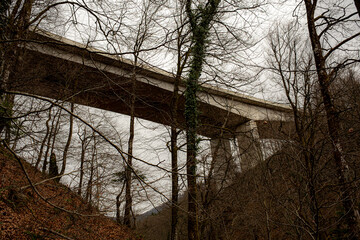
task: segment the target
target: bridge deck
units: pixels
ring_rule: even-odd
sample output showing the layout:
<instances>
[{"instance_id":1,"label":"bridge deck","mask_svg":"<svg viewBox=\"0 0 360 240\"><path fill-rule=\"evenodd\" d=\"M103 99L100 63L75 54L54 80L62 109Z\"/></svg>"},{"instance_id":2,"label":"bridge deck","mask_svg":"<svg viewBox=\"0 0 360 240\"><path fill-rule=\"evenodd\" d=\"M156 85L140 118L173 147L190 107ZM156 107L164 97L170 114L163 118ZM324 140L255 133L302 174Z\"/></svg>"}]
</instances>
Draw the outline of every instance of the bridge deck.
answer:
<instances>
[{"instance_id":1,"label":"bridge deck","mask_svg":"<svg viewBox=\"0 0 360 240\"><path fill-rule=\"evenodd\" d=\"M71 100L77 103L129 115L129 108L131 88L131 78L136 72L136 88L135 93L137 97L135 112L136 117L167 125L171 125L170 108L174 79L171 74L160 69L143 65L134 67L131 61L107 54L53 34L38 31L31 34L31 41L26 44L22 63L12 75L10 89L26 92L56 99ZM288 106L269 102L215 87L204 83L198 95L199 99L200 121L199 134L210 137L218 135L220 127L225 127L226 133L233 134L239 126L250 120L266 121L288 121L291 110ZM185 123L184 112L184 96L180 96L178 115L179 128L184 128ZM183 82L180 88L181 93L185 90Z\"/></svg>"}]
</instances>

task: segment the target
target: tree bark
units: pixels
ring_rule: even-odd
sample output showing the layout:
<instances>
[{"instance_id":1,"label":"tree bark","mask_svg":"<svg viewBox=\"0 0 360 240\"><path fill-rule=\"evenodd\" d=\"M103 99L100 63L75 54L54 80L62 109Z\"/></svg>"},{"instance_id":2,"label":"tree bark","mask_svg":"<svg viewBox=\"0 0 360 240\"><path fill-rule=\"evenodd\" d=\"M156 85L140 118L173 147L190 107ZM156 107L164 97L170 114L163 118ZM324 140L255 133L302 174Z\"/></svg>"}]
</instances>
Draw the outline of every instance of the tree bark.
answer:
<instances>
[{"instance_id":1,"label":"tree bark","mask_svg":"<svg viewBox=\"0 0 360 240\"><path fill-rule=\"evenodd\" d=\"M187 51L183 57L181 53L182 43L181 37L182 29L180 29L178 33L177 46L177 58L178 56L177 65L177 70L174 84L174 88L172 97L171 102L171 116L172 120L171 131L171 149L172 175L172 190L171 213L171 225L170 240L176 240L177 238L178 212L179 212L178 199L179 188L178 179L178 148L177 144L179 123L178 125L178 111L179 91L179 87L183 70L186 63L189 55L189 51Z\"/></svg>"},{"instance_id":2,"label":"tree bark","mask_svg":"<svg viewBox=\"0 0 360 240\"><path fill-rule=\"evenodd\" d=\"M171 128L171 155L172 183L172 190L171 211L171 232L170 239L172 240L176 240L177 238L177 234L178 214L178 194L179 190L178 181L178 157L177 150L178 152L177 143L177 128L173 125ZM176 117L172 119L175 120L176 122ZM175 106L174 107L177 109ZM173 124L175 125L176 123Z\"/></svg>"},{"instance_id":3,"label":"tree bark","mask_svg":"<svg viewBox=\"0 0 360 240\"><path fill-rule=\"evenodd\" d=\"M125 186L124 182L123 184L120 192L116 197L116 221L119 225L121 222L120 207L121 203L120 198L123 192Z\"/></svg>"},{"instance_id":4,"label":"tree bark","mask_svg":"<svg viewBox=\"0 0 360 240\"><path fill-rule=\"evenodd\" d=\"M171 212L171 231L170 240L176 240L177 236L178 212L178 194L179 190L178 179L178 151L177 142L178 134L177 130L178 126L177 118L178 104L179 94L178 96L180 77L181 79L181 72L180 75L178 73L174 83L174 88L171 105L172 124L171 129L171 159L172 181L172 189Z\"/></svg>"},{"instance_id":5,"label":"tree bark","mask_svg":"<svg viewBox=\"0 0 360 240\"><path fill-rule=\"evenodd\" d=\"M85 153L86 153L87 145L86 128L84 128L84 137L82 140L80 136L81 144L81 149L80 166L80 174L79 181L78 192L77 190L78 195L81 195L82 191L82 187L84 171Z\"/></svg>"},{"instance_id":6,"label":"tree bark","mask_svg":"<svg viewBox=\"0 0 360 240\"><path fill-rule=\"evenodd\" d=\"M94 134L93 136L94 144L92 149L92 153L90 163L90 174L89 179L87 185L85 198L88 203L90 203L92 202L93 190L93 182L95 165L94 163L96 156L96 140Z\"/></svg>"},{"instance_id":7,"label":"tree bark","mask_svg":"<svg viewBox=\"0 0 360 240\"><path fill-rule=\"evenodd\" d=\"M50 152L50 157L53 153L55 145L56 137L59 131L60 127L60 121L61 113L61 109L56 113L58 114L55 126L54 128L54 123L56 115L55 116L53 120L51 129L48 141L48 144L44 160L43 168L42 170L44 174L46 172L48 160L47 161L49 150ZM52 143L50 148L50 143L52 139Z\"/></svg>"},{"instance_id":8,"label":"tree bark","mask_svg":"<svg viewBox=\"0 0 360 240\"><path fill-rule=\"evenodd\" d=\"M360 1L358 0L354 0L354 3L356 7L357 11L359 15L360 18Z\"/></svg>"},{"instance_id":9,"label":"tree bark","mask_svg":"<svg viewBox=\"0 0 360 240\"><path fill-rule=\"evenodd\" d=\"M130 103L130 130L128 144L128 152L127 165L125 171L125 200L126 198L125 206L124 221L124 225L131 227L132 200L131 186L132 184L132 159L133 151L134 133L135 109L136 95L135 91L136 85L136 72L137 58L135 55L135 60L132 79L132 89Z\"/></svg>"},{"instance_id":10,"label":"tree bark","mask_svg":"<svg viewBox=\"0 0 360 240\"><path fill-rule=\"evenodd\" d=\"M69 123L70 124L69 129L69 133L67 141L64 149L62 161L62 167L60 173L60 175L63 175L65 172L67 160L67 154L71 143L73 131L73 116L74 115L70 114L70 118ZM75 112L74 111L74 104L72 101L70 109L71 113Z\"/></svg>"},{"instance_id":11,"label":"tree bark","mask_svg":"<svg viewBox=\"0 0 360 240\"><path fill-rule=\"evenodd\" d=\"M332 145L333 156L336 166L337 176L340 187L341 194L341 198L345 213L345 221L352 233L353 234L352 239L359 239L358 226L359 220L354 207L355 206L349 190L347 177L349 168L342 150L339 129L340 131L340 123L339 114L336 110L330 90L330 77L326 69L326 60L324 56L319 35L317 34L314 13L315 15L316 4L309 0L305 0L307 18L309 35L313 51L320 91L326 114L327 124L329 134Z\"/></svg>"},{"instance_id":12,"label":"tree bark","mask_svg":"<svg viewBox=\"0 0 360 240\"><path fill-rule=\"evenodd\" d=\"M49 174L50 178L51 178L55 177L59 175L58 170L56 159L56 157L55 153L51 153L49 165ZM60 179L56 179L57 183L59 180Z\"/></svg>"},{"instance_id":13,"label":"tree bark","mask_svg":"<svg viewBox=\"0 0 360 240\"><path fill-rule=\"evenodd\" d=\"M46 146L46 150L45 152L43 164L42 168L42 172L45 173L47 168L47 160L49 152L51 148L50 146L52 135L53 137L53 130L55 133L56 131L56 130L54 131L54 123L56 116L57 115L55 115L52 121L51 126L48 137ZM49 116L50 118L50 113Z\"/></svg>"},{"instance_id":14,"label":"tree bark","mask_svg":"<svg viewBox=\"0 0 360 240\"><path fill-rule=\"evenodd\" d=\"M8 145L10 144L11 136L12 121L11 118L12 118L13 114L14 96L15 95L9 94L5 94L4 99L5 97L5 102L8 109L7 109L6 113L6 117L10 118L10 120L7 121L7 124L5 124L5 140Z\"/></svg>"},{"instance_id":15,"label":"tree bark","mask_svg":"<svg viewBox=\"0 0 360 240\"><path fill-rule=\"evenodd\" d=\"M43 148L44 148L46 144L46 140L47 140L50 133L50 128L49 123L51 120L51 107L49 110L48 118L46 122L46 132L40 147L39 153L37 161L35 165L36 170L37 169L39 164L40 164L43 152Z\"/></svg>"},{"instance_id":16,"label":"tree bark","mask_svg":"<svg viewBox=\"0 0 360 240\"><path fill-rule=\"evenodd\" d=\"M5 139L9 143L12 111L12 106L13 96L3 93L8 89L9 79L12 70L15 69L21 60L20 56L21 52L17 49L19 44L16 42L3 43L0 49L1 56L0 63L0 101L2 106L0 120L0 134L4 129L6 130ZM22 1L18 0L11 10L11 1L5 0L0 3L0 40L19 39L25 39L28 28L34 0L24 1L21 7ZM11 11L10 17L6 14ZM4 115L4 119L1 115Z\"/></svg>"}]
</instances>

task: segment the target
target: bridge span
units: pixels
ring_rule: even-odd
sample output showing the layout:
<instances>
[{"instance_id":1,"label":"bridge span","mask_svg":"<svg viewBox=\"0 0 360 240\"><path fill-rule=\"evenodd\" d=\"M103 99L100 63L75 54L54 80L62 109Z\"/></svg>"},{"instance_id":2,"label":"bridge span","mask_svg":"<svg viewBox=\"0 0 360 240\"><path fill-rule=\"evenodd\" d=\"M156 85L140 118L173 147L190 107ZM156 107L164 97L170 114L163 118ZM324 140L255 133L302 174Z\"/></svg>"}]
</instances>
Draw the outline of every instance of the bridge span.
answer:
<instances>
[{"instance_id":1,"label":"bridge span","mask_svg":"<svg viewBox=\"0 0 360 240\"><path fill-rule=\"evenodd\" d=\"M30 41L25 42L23 60L21 64L12 75L9 89L43 96L55 99L59 99L128 115L130 114L131 84L134 73L136 77L136 93L135 116L139 118L166 125L171 125L172 121L170 111L175 78L172 74L158 68L146 65L135 66L131 61L98 50L45 31L38 30L30 33ZM242 160L242 168L246 169L254 165L254 161L249 162L245 159L262 159L260 148L259 139L264 138L282 138L286 135L290 134L291 110L289 106L270 102L215 87L208 84L202 84L198 94L199 102L200 121L199 134L211 138L212 153L214 159L230 158L230 138L237 138ZM184 129L185 124L184 109L185 100L182 94L186 86L181 82L178 112L179 129Z\"/></svg>"}]
</instances>

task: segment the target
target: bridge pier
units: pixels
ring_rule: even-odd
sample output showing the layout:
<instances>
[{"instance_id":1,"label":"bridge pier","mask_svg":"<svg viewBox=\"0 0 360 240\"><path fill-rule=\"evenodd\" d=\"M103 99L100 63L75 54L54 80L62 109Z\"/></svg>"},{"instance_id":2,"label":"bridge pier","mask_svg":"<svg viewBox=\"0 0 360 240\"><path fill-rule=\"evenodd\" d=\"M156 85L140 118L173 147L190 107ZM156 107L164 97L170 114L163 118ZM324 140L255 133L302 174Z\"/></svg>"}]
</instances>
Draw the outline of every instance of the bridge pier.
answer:
<instances>
[{"instance_id":1,"label":"bridge pier","mask_svg":"<svg viewBox=\"0 0 360 240\"><path fill-rule=\"evenodd\" d=\"M230 183L232 178L234 175L236 167L232 155L231 150L230 139L222 138L211 138L210 143L212 158L211 168L212 172L212 178L217 186Z\"/></svg>"},{"instance_id":2,"label":"bridge pier","mask_svg":"<svg viewBox=\"0 0 360 240\"><path fill-rule=\"evenodd\" d=\"M240 156L240 166L242 172L246 171L254 167L264 159L261 147L259 131L257 124L254 120L251 120L239 126L236 130L236 138L239 150ZM213 137L210 141L211 152L213 161L211 166L212 174L212 179L217 183L229 183L234 175L237 167L232 156L231 145L230 143L231 139L227 138L217 138Z\"/></svg>"},{"instance_id":3,"label":"bridge pier","mask_svg":"<svg viewBox=\"0 0 360 240\"><path fill-rule=\"evenodd\" d=\"M240 155L240 163L242 172L246 171L249 169L254 167L263 160L263 155L261 149L260 138L259 133L256 122L254 120L250 120L244 124L239 126L236 131L236 136L238 144Z\"/></svg>"}]
</instances>

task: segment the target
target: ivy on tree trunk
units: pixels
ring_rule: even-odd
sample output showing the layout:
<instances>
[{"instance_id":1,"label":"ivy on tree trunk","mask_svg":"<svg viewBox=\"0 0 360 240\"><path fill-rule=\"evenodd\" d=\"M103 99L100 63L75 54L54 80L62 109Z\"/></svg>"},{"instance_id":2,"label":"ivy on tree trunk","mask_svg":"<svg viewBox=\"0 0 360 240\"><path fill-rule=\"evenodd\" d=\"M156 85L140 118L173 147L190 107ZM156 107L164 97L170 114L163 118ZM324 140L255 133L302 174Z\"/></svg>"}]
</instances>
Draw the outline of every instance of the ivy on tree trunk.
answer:
<instances>
[{"instance_id":1,"label":"ivy on tree trunk","mask_svg":"<svg viewBox=\"0 0 360 240\"><path fill-rule=\"evenodd\" d=\"M211 23L217 12L220 0L208 0L207 4L203 6L201 5L194 9L192 9L192 0L187 0L186 5L186 13L188 17L191 28L193 46L191 50L192 58L190 62L190 71L186 82L185 99L185 112L187 137L187 161L186 165L187 171L188 193L188 239L190 240L199 239L198 222L197 190L196 179L197 150L198 140L196 131L198 126L198 117L197 100L196 95L199 88L199 84L198 82L202 72L202 68L205 57L207 41Z\"/></svg>"}]
</instances>

